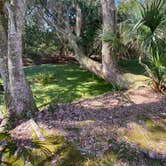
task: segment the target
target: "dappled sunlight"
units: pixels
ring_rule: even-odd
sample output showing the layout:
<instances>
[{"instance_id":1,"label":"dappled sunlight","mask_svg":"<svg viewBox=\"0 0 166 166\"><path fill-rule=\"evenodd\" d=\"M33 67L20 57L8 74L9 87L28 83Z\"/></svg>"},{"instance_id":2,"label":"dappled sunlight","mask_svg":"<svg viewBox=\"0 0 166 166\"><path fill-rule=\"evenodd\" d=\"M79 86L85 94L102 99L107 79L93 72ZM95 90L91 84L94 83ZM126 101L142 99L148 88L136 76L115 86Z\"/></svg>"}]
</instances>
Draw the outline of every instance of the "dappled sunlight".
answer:
<instances>
[{"instance_id":1,"label":"dappled sunlight","mask_svg":"<svg viewBox=\"0 0 166 166\"><path fill-rule=\"evenodd\" d=\"M158 143L161 143L161 146L165 152L166 151L165 146L165 130L162 116L165 112L165 97L162 95L156 94L150 99L147 97L153 92L150 90L144 88L144 92L141 88L140 90L130 90L122 95L122 93L107 93L103 95L93 98L77 100L70 104L64 104L49 108L45 109L38 113L37 122L40 126L40 127L44 127L57 130L59 134L61 134L73 143L77 145L81 150L89 154L93 155L102 156L106 151L110 149L111 144L110 139L114 138L121 142L122 141L133 143L135 148L133 150L137 149L137 145L141 149L146 146L146 142L154 144L152 149L151 148L148 143L149 150L154 150L154 148L158 148ZM150 123L153 121L144 121L148 118L157 119L159 123L159 116L163 125L156 124ZM133 141L133 140L138 141L138 143ZM128 137L130 139L123 139ZM151 140L148 142L149 138ZM140 143L143 142L143 145Z\"/></svg>"},{"instance_id":2,"label":"dappled sunlight","mask_svg":"<svg viewBox=\"0 0 166 166\"><path fill-rule=\"evenodd\" d=\"M112 86L103 81L84 69L80 69L78 65L73 64L67 65L42 65L29 67L25 68L28 80L30 81L33 93L37 102L37 105L40 107L47 105L52 102L58 103L69 102L70 102L76 99L82 98L86 98L92 96L101 94L112 89ZM54 83L54 81L45 85L42 85L38 83L35 83L33 80L37 74L43 73L47 73L48 72L54 74L55 76L56 81Z\"/></svg>"},{"instance_id":3,"label":"dappled sunlight","mask_svg":"<svg viewBox=\"0 0 166 166\"><path fill-rule=\"evenodd\" d=\"M158 124L154 121L150 119L145 120L138 119L138 123L133 123L135 122L129 123L127 124L127 128L122 129L120 130L121 134L121 135L126 141L131 143L140 148L147 153L151 154L155 157L156 156L160 159L162 159L166 157L166 125L165 128L164 128Z\"/></svg>"}]
</instances>

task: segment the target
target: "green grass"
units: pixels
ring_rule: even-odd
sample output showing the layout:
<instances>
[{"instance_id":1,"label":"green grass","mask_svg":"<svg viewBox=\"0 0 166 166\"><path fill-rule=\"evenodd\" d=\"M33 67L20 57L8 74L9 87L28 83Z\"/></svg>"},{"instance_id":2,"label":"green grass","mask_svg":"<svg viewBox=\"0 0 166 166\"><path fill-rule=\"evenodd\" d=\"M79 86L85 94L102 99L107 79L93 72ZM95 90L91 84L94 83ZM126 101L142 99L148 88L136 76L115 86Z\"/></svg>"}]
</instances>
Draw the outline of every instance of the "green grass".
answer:
<instances>
[{"instance_id":1,"label":"green grass","mask_svg":"<svg viewBox=\"0 0 166 166\"><path fill-rule=\"evenodd\" d=\"M68 64L66 65L44 65L29 67L25 68L25 72L28 79L31 83L32 90L36 101L38 106L40 107L47 104L51 102L60 103L64 102L62 103L70 102L77 99L82 98L99 95L110 90L112 90L112 86L107 83L101 79L98 78L91 73L85 70L81 69L78 65L72 64ZM53 73L55 77L55 81L51 81L53 82L44 85L36 83L33 82L33 80L37 74L44 73L49 73Z\"/></svg>"},{"instance_id":2,"label":"green grass","mask_svg":"<svg viewBox=\"0 0 166 166\"><path fill-rule=\"evenodd\" d=\"M119 67L120 67L123 72L129 72L133 74L140 75L146 75L145 69L140 65L137 59L132 59L130 60L123 60L118 62Z\"/></svg>"},{"instance_id":3,"label":"green grass","mask_svg":"<svg viewBox=\"0 0 166 166\"><path fill-rule=\"evenodd\" d=\"M156 153L165 153L166 141L166 127L164 121L165 123L165 117L161 117L161 119L155 120L145 116L141 116L143 117L139 117L133 122L128 124L129 127L124 129L125 130L121 130L121 136L125 138L128 141L144 150L152 152L150 151L152 151Z\"/></svg>"},{"instance_id":4,"label":"green grass","mask_svg":"<svg viewBox=\"0 0 166 166\"><path fill-rule=\"evenodd\" d=\"M27 78L30 83L32 91L38 107L41 107L50 103L50 102L59 103L65 103L70 102L77 99L100 95L101 94L108 91L112 90L112 86L101 79L96 77L95 75L85 70L80 68L79 65L72 64L58 65L54 65L49 64L45 65L40 65L29 67L25 67L25 71ZM50 83L43 85L35 82L34 80L37 74L38 75L42 73L51 73L55 76L55 80ZM3 103L3 99L1 94L0 101L1 106Z\"/></svg>"},{"instance_id":5,"label":"green grass","mask_svg":"<svg viewBox=\"0 0 166 166\"><path fill-rule=\"evenodd\" d=\"M36 102L38 107L41 107L51 103L51 102L56 103L67 103L77 99L90 97L92 96L96 96L105 93L105 92L115 90L112 86L88 71L85 70L80 68L79 65L74 64L56 65L49 64L45 65L40 65L25 67L25 71L27 78L30 83L33 93ZM137 60L129 60L127 61L123 61L119 62L119 65L122 70L130 73L138 75L139 74L144 74L144 72L143 68L139 65ZM47 84L41 84L36 81L37 80L39 75L41 76L48 75L48 72L50 76L54 75L55 79ZM3 98L1 94L0 99L0 104L2 108L3 102Z\"/></svg>"}]
</instances>

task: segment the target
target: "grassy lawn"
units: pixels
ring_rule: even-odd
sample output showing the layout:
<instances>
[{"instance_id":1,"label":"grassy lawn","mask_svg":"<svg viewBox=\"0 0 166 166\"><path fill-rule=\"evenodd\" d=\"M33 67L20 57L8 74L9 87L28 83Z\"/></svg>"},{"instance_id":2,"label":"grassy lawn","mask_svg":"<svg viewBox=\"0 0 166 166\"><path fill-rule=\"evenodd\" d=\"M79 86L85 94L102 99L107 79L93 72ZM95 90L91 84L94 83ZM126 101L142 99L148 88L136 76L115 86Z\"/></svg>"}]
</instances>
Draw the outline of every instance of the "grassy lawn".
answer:
<instances>
[{"instance_id":1,"label":"grassy lawn","mask_svg":"<svg viewBox=\"0 0 166 166\"><path fill-rule=\"evenodd\" d=\"M38 107L41 107L51 103L51 102L58 103L62 103L70 102L76 99L83 98L100 95L101 94L105 92L115 90L112 86L101 79L97 77L93 74L85 70L80 68L79 65L74 64L56 65L48 64L46 65L39 65L35 66L25 67L25 71L27 78L30 83L33 93L35 99ZM143 68L139 65L137 60L130 60L126 61L122 61L118 63L121 69L133 74L136 75L144 74L144 72ZM47 77L48 73L54 76L53 80L50 82L46 84L42 84L37 81L36 81L40 75ZM2 108L3 102L3 98L1 94L0 99L0 104Z\"/></svg>"},{"instance_id":2,"label":"grassy lawn","mask_svg":"<svg viewBox=\"0 0 166 166\"><path fill-rule=\"evenodd\" d=\"M73 64L69 64L67 65L45 65L29 67L25 68L26 75L28 79L31 83L32 90L36 101L38 106L40 107L47 104L48 103L53 102L57 103L66 102L70 102L76 99L99 95L110 90L112 90L112 86L107 83L101 79L97 78L96 76L89 72L85 70L80 68L78 65ZM41 73L45 73L46 75L51 73L54 75L55 79L51 82L47 84L43 85L39 83L34 83L34 78Z\"/></svg>"},{"instance_id":3,"label":"grassy lawn","mask_svg":"<svg viewBox=\"0 0 166 166\"><path fill-rule=\"evenodd\" d=\"M35 99L38 107L41 107L50 103L51 102L59 103L64 102L70 102L76 99L89 97L92 96L96 96L113 89L112 86L107 83L101 79L96 77L95 75L85 70L80 68L79 65L72 64L62 65L54 65L49 64L45 65L40 65L29 67L25 67L25 71L27 78L30 83L33 93ZM55 78L49 83L47 84L42 85L42 84L36 82L35 79L39 74L47 75L48 73L53 74ZM1 94L0 101L1 106L3 103L3 99Z\"/></svg>"}]
</instances>

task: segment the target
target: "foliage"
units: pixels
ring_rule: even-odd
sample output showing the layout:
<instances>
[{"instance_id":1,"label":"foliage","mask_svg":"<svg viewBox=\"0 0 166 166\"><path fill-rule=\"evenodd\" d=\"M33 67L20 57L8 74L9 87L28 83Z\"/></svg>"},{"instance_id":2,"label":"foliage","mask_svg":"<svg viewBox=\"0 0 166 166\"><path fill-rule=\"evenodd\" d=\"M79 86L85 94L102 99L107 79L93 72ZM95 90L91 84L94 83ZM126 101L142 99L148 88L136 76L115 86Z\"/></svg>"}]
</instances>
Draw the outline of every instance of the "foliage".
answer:
<instances>
[{"instance_id":1,"label":"foliage","mask_svg":"<svg viewBox=\"0 0 166 166\"><path fill-rule=\"evenodd\" d=\"M116 57L117 58L123 55L125 57L127 57L129 53L128 54L128 50L127 47L123 44L123 40L121 34L118 32L117 32L114 34L111 29L110 31L105 33L103 36L103 40L109 43L110 45L110 49L111 49L113 53L112 55L115 55Z\"/></svg>"},{"instance_id":2,"label":"foliage","mask_svg":"<svg viewBox=\"0 0 166 166\"><path fill-rule=\"evenodd\" d=\"M29 57L35 58L39 58L37 56L41 55L41 56L45 54L45 56L55 54L55 51L56 53L59 46L58 45L58 40L54 32L50 32L49 30L45 30L41 28L37 24L32 22L32 25L27 24L27 25L24 26L23 37L23 50L25 55Z\"/></svg>"},{"instance_id":3,"label":"foliage","mask_svg":"<svg viewBox=\"0 0 166 166\"><path fill-rule=\"evenodd\" d=\"M159 1L155 0L151 0L146 3L142 2L137 3L138 6L135 11L137 14L133 17L129 17L123 25L125 27L126 31L126 41L135 45L139 48L140 52L142 52L139 59L140 63L145 69L151 78L153 82L153 87L159 91L163 91L164 87L164 75L166 71L166 66L165 68L164 64L166 52L165 47L166 49L166 43L165 39L163 26L165 25L165 16L164 11L165 5L165 1L161 0ZM149 63L145 64L142 60L142 55L146 55L147 59Z\"/></svg>"},{"instance_id":4,"label":"foliage","mask_svg":"<svg viewBox=\"0 0 166 166\"><path fill-rule=\"evenodd\" d=\"M0 155L1 153L0 159L0 163L2 164L9 165L12 163L18 164L21 165L28 165L28 163L35 164L36 164L36 157L38 157L38 158L46 156L47 157L51 155L52 155L52 153L47 147L49 143L43 140L43 141L40 140L36 137L34 137L34 139L21 140L13 139L11 135L8 131L5 131L0 133Z\"/></svg>"},{"instance_id":5,"label":"foliage","mask_svg":"<svg viewBox=\"0 0 166 166\"><path fill-rule=\"evenodd\" d=\"M100 8L101 8L99 0L95 1L91 0L83 0L85 1L80 1L80 5L82 10L82 22L81 37L79 42L84 50L84 51L86 54L87 55L96 54L100 54L101 51L100 46L98 49L98 46L94 43L96 35L97 32L100 28L102 24L102 19L101 12ZM94 47L91 46L95 45L94 46ZM99 49L99 51L97 50Z\"/></svg>"},{"instance_id":6,"label":"foliage","mask_svg":"<svg viewBox=\"0 0 166 166\"><path fill-rule=\"evenodd\" d=\"M80 0L76 1L70 0L59 0L55 2L56 1L43 1L39 0L35 2L37 7L35 15L40 15L40 18L46 26L48 28L52 31L54 31L54 35L56 39L58 39L59 43L57 43L58 50L61 49L61 45L64 45L64 51L71 50L71 46L68 43L66 39L67 39L67 33L65 32L69 31L73 33L73 35L75 35L76 17L77 12L76 9L77 4L80 6L81 10L81 34L77 41L82 49L86 55L90 55L95 53L96 50L92 47L95 35L95 33L99 27L101 27L102 22L100 1L99 0L95 1L91 0ZM65 14L68 13L68 15Z\"/></svg>"},{"instance_id":7,"label":"foliage","mask_svg":"<svg viewBox=\"0 0 166 166\"><path fill-rule=\"evenodd\" d=\"M118 4L118 23L120 23L127 20L129 18L133 17L137 17L137 12L138 8L137 1L135 0L127 0L129 1L120 0Z\"/></svg>"},{"instance_id":8,"label":"foliage","mask_svg":"<svg viewBox=\"0 0 166 166\"><path fill-rule=\"evenodd\" d=\"M113 33L111 27L110 30L107 32L103 33L102 29L100 28L96 31L96 35L94 41L94 49L96 49L98 53L101 51L102 42L103 40L107 42L109 42L111 51L117 60L122 59L127 59L138 58L140 52L136 46L132 43L128 42L126 42L126 36L124 32L125 32L126 28L128 29L128 22L125 21L129 18L131 18L129 19L137 17L137 14L133 11L133 7L137 12L138 8L137 4L135 0L130 0L128 1L121 1L119 2L117 7L118 9L118 21L116 33Z\"/></svg>"}]
</instances>

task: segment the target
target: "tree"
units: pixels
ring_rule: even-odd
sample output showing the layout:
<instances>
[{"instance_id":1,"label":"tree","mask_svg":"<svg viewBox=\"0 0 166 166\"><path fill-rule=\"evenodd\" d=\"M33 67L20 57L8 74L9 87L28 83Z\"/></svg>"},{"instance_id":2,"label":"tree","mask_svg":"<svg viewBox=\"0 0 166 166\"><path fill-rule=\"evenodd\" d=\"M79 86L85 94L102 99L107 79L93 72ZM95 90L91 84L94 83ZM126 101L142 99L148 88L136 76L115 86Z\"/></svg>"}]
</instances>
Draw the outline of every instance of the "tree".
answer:
<instances>
[{"instance_id":1,"label":"tree","mask_svg":"<svg viewBox=\"0 0 166 166\"><path fill-rule=\"evenodd\" d=\"M142 54L146 55L146 56L148 63L146 63L142 60L142 56L139 57L139 61L140 63L145 69L148 74L152 80L153 86L156 90L163 91L164 88L165 90L164 79L164 75L166 72L166 68L163 61L164 61L166 53L165 48L166 48L165 35L165 23L166 25L165 16L165 10L166 4L164 0L149 0L151 1L143 2L139 2L137 3L137 7L134 12L138 12L136 17L129 17L127 23L127 27L129 27L126 33L129 39L131 39L127 42L133 42L141 50Z\"/></svg>"},{"instance_id":2,"label":"tree","mask_svg":"<svg viewBox=\"0 0 166 166\"><path fill-rule=\"evenodd\" d=\"M3 87L4 91L5 105L7 110L11 110L12 108L10 91L9 86L10 88L9 81L8 67L7 56L7 28L5 22L6 22L6 18L1 11L0 18L0 72L3 82Z\"/></svg>"},{"instance_id":3,"label":"tree","mask_svg":"<svg viewBox=\"0 0 166 166\"><path fill-rule=\"evenodd\" d=\"M13 108L10 108L10 113L17 117L24 115L32 114L35 110L37 110L32 94L24 73L22 61L22 26L24 21L25 11L29 1L23 1L19 0L13 1L12 0L6 2L5 6L7 10L8 27L7 36L5 36L5 29L6 29L2 23L2 19L4 15L4 11L1 11L1 25L0 25L2 37L1 35L1 44L0 46L3 51L3 52L2 56L5 61L5 66L0 68L2 69L1 75L3 79L5 89L7 94L11 94L9 99L7 95L6 101L10 101L10 106ZM4 5L4 1L0 1L3 2Z\"/></svg>"},{"instance_id":4,"label":"tree","mask_svg":"<svg viewBox=\"0 0 166 166\"><path fill-rule=\"evenodd\" d=\"M42 2L44 1L40 1L40 2L44 10L44 14L40 5L39 9L44 20L57 31L57 33L64 36L68 38L68 40L74 51L75 57L82 66L83 66L90 71L109 82L115 84L121 84L122 87L124 87L124 81L121 76L119 72L110 57L110 53L109 44L104 42L103 43L103 56L102 60L103 62L102 64L91 59L87 56L86 55L82 49L80 42L82 36L79 34L83 28L80 19L81 21L81 13L83 13L82 9L78 6L79 1L77 1L73 5L73 1L69 0L67 1L49 1L46 3ZM114 1L110 1L106 0L108 1L101 1L103 13L103 22L104 26L107 26L104 32L108 30L109 29L107 28L111 26L111 23L114 31L116 29L115 24L116 26L115 20L116 20L115 6L111 6L114 5ZM109 18L110 15L114 20ZM112 21L115 23L114 25L110 21ZM109 10L113 8L113 12L111 13L112 10ZM77 28L77 32L75 31Z\"/></svg>"},{"instance_id":5,"label":"tree","mask_svg":"<svg viewBox=\"0 0 166 166\"><path fill-rule=\"evenodd\" d=\"M120 74L120 73L117 68L114 57L116 55L112 55L110 47L110 43L106 41L103 40L102 49L102 63L103 69L102 69L105 76L105 77L110 79L110 82L114 82L119 83L123 82L122 77ZM103 23L103 34L108 33L106 32L112 31L112 34L115 35L117 30L117 16L115 4L114 0L101 0L102 7Z\"/></svg>"}]
</instances>

